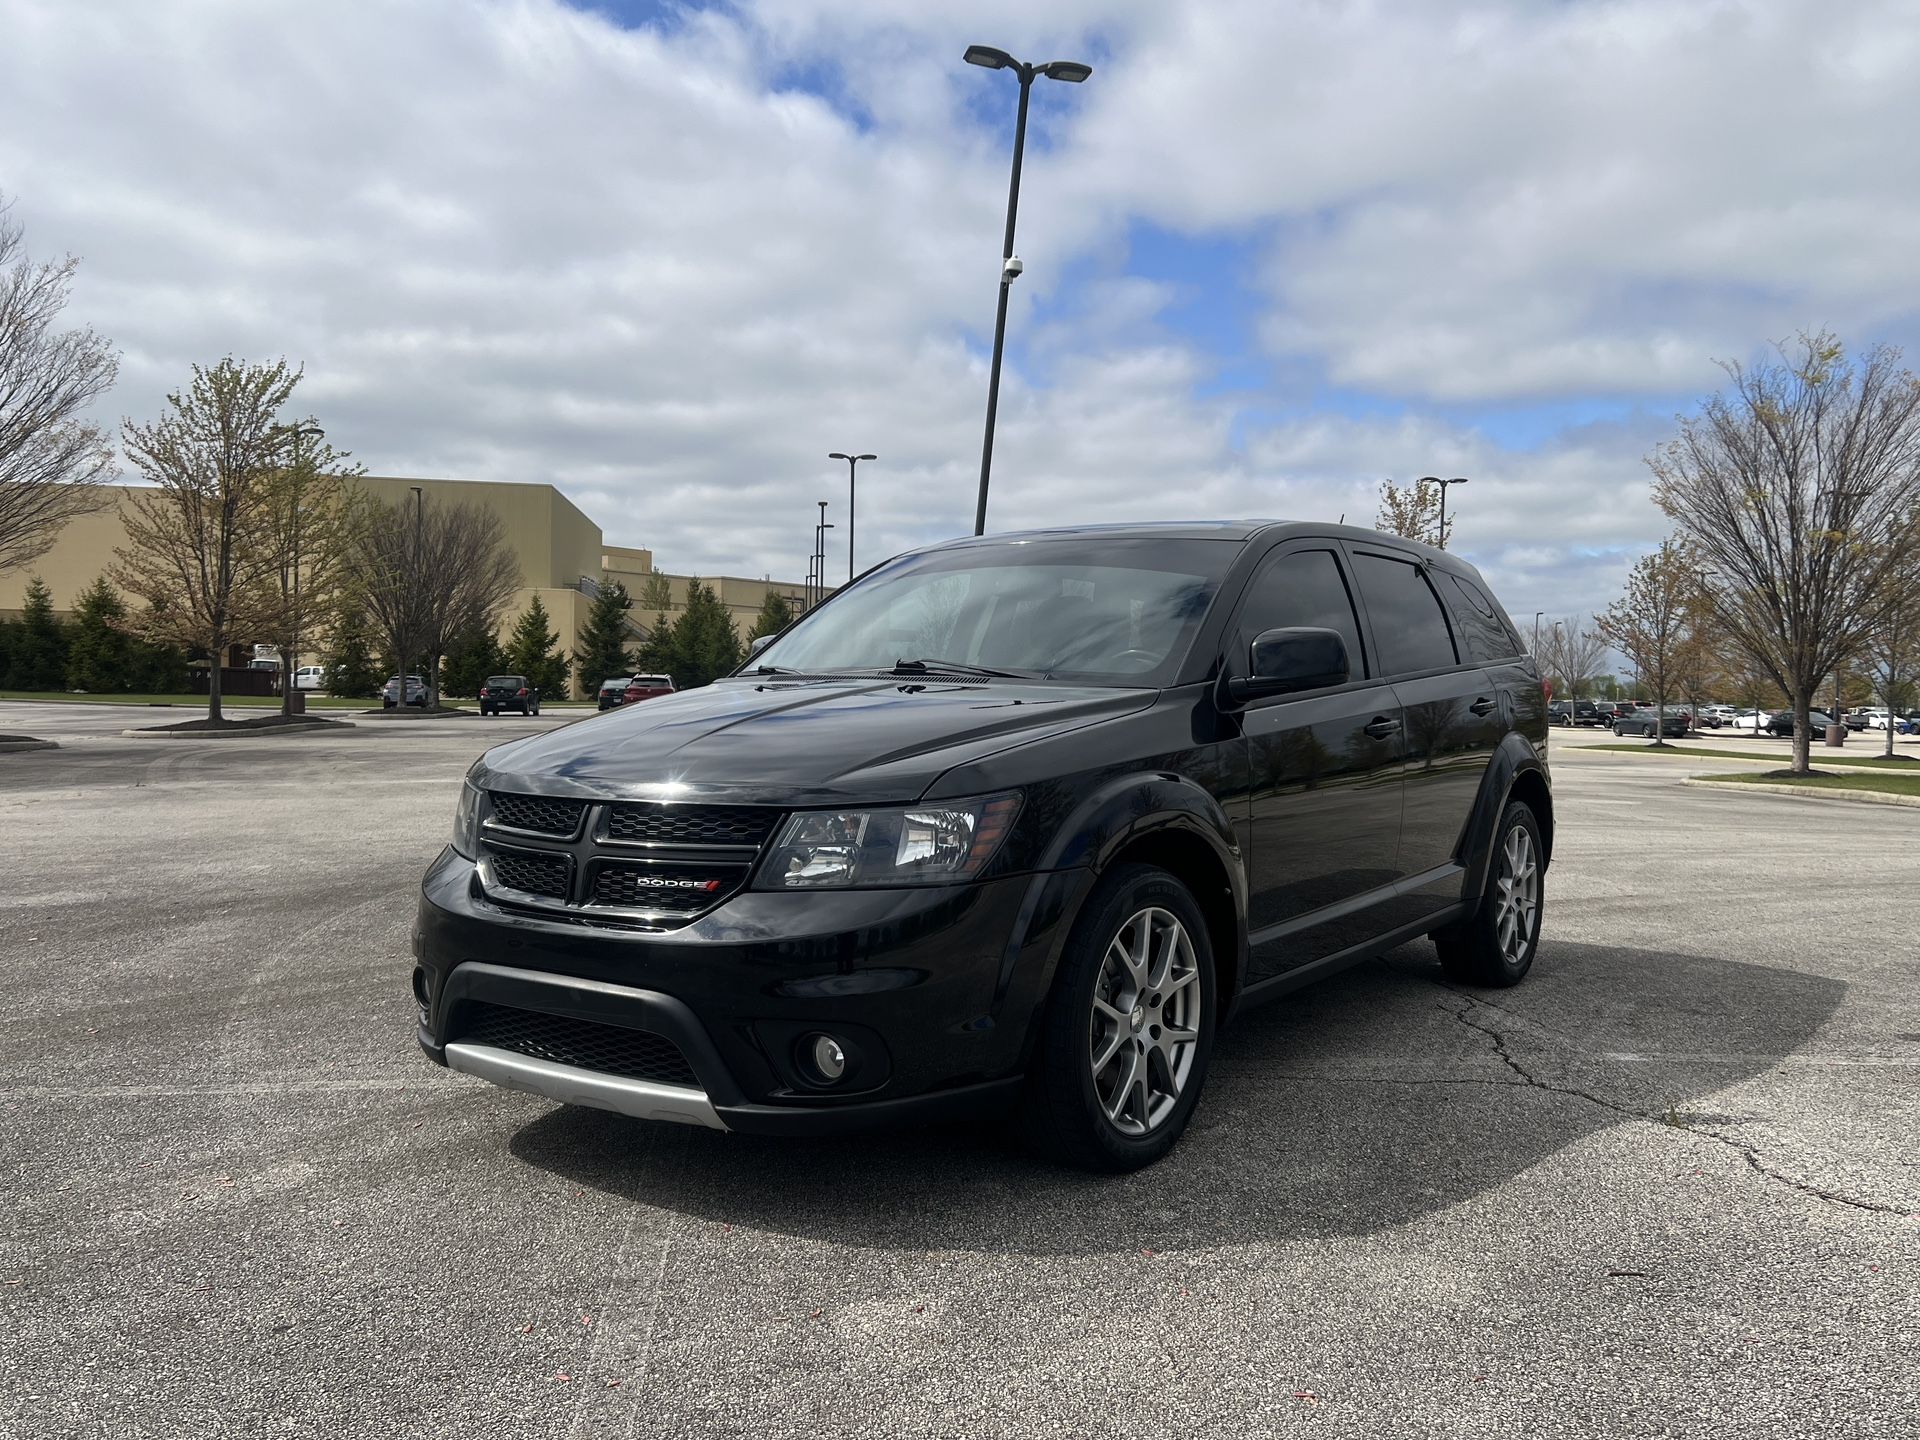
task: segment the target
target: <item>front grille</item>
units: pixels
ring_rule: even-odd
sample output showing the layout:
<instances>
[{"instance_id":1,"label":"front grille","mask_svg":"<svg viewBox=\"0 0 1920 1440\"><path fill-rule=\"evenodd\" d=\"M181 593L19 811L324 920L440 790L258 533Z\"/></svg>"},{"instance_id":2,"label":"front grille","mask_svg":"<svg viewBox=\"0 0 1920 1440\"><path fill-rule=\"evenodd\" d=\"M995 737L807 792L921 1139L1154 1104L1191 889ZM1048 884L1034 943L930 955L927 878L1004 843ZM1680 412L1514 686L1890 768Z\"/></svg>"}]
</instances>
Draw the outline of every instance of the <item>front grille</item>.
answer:
<instances>
[{"instance_id":1,"label":"front grille","mask_svg":"<svg viewBox=\"0 0 1920 1440\"><path fill-rule=\"evenodd\" d=\"M489 849L488 858L494 878L500 886L524 893L562 901L568 898L570 866L568 856Z\"/></svg>"},{"instance_id":2,"label":"front grille","mask_svg":"<svg viewBox=\"0 0 1920 1440\"><path fill-rule=\"evenodd\" d=\"M560 836L572 836L576 830L586 801L497 792L490 792L493 817L500 825L520 830Z\"/></svg>"},{"instance_id":3,"label":"front grille","mask_svg":"<svg viewBox=\"0 0 1920 1440\"><path fill-rule=\"evenodd\" d=\"M610 805L606 821L606 838L622 841L695 846L758 846L765 842L780 812L772 809L732 806L635 803Z\"/></svg>"},{"instance_id":4,"label":"front grille","mask_svg":"<svg viewBox=\"0 0 1920 1440\"><path fill-rule=\"evenodd\" d=\"M591 904L691 916L712 906L736 889L745 868L728 866L674 868L603 862L594 875Z\"/></svg>"},{"instance_id":5,"label":"front grille","mask_svg":"<svg viewBox=\"0 0 1920 1440\"><path fill-rule=\"evenodd\" d=\"M462 1008L458 1040L492 1046L551 1062L673 1086L699 1088L699 1082L686 1058L673 1042L655 1033L480 1002L469 1002Z\"/></svg>"}]
</instances>

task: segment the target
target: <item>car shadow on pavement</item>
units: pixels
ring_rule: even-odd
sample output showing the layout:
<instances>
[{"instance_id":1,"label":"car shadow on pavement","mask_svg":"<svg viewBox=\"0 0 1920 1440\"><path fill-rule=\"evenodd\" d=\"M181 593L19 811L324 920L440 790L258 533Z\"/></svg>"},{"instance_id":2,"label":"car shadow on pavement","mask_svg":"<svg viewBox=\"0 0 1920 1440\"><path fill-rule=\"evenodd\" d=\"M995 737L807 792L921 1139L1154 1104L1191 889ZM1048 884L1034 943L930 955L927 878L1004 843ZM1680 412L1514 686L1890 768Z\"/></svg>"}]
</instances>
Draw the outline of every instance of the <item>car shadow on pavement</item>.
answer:
<instances>
[{"instance_id":1,"label":"car shadow on pavement","mask_svg":"<svg viewBox=\"0 0 1920 1440\"><path fill-rule=\"evenodd\" d=\"M1239 1018L1222 1036L1204 1097L1185 1139L1161 1164L1130 1176L1093 1176L1048 1165L1005 1138L1006 1125L943 1128L838 1140L779 1140L649 1124L567 1106L547 1112L512 1136L513 1155L576 1184L696 1218L863 1248L1085 1254L1369 1233L1435 1212L1490 1190L1604 1126L1687 1121L1696 1102L1771 1067L1811 1039L1840 1003L1844 982L1771 967L1652 950L1547 943L1527 983L1510 991L1471 991L1444 984L1430 946L1419 943Z\"/></svg>"}]
</instances>

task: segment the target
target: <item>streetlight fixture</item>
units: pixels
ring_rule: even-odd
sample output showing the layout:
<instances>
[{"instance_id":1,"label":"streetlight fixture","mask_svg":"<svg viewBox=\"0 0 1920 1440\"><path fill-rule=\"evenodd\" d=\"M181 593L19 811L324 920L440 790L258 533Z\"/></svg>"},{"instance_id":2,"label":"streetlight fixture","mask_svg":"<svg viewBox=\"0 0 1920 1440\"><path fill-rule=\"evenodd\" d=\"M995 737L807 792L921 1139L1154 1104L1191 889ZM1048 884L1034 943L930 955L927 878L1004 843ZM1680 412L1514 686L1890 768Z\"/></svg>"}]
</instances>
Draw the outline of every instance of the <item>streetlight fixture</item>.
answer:
<instances>
[{"instance_id":1,"label":"streetlight fixture","mask_svg":"<svg viewBox=\"0 0 1920 1440\"><path fill-rule=\"evenodd\" d=\"M1076 85L1091 75L1091 67L1081 62L1057 61L1036 65L1019 61L1003 50L974 44L965 51L963 58L968 64L990 69L1012 69L1020 85L995 327L980 477L977 497L975 535L984 533L989 479L1010 287L1024 268L1013 252L1018 199L1031 86L1037 75Z\"/></svg>"},{"instance_id":2,"label":"streetlight fixture","mask_svg":"<svg viewBox=\"0 0 1920 1440\"><path fill-rule=\"evenodd\" d=\"M1421 477L1420 484L1437 484L1441 490L1437 547L1444 550L1446 546L1446 496L1447 488L1453 485L1469 483L1468 477L1454 477L1446 480L1436 476Z\"/></svg>"},{"instance_id":3,"label":"streetlight fixture","mask_svg":"<svg viewBox=\"0 0 1920 1440\"><path fill-rule=\"evenodd\" d=\"M830 452L828 458L848 461L849 467L849 522L848 581L852 582L855 572L855 487L857 463L864 460L875 460L878 456L868 453Z\"/></svg>"}]
</instances>

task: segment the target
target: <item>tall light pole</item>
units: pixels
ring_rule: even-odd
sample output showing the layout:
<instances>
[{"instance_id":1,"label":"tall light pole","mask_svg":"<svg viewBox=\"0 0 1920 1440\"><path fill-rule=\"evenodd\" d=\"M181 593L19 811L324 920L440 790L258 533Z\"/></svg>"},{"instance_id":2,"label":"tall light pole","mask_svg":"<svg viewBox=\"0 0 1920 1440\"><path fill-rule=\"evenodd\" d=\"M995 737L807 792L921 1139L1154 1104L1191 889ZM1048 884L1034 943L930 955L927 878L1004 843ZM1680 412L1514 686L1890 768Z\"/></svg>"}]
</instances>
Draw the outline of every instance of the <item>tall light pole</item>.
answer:
<instances>
[{"instance_id":1,"label":"tall light pole","mask_svg":"<svg viewBox=\"0 0 1920 1440\"><path fill-rule=\"evenodd\" d=\"M423 487L415 485L409 487L416 499L416 519L411 570L409 585L416 597L423 589L420 574L424 510ZM397 714L404 715L407 702L406 689L407 672L403 661L400 665L397 678L396 709ZM416 625L419 620L419 611L417 607L410 605L411 617Z\"/></svg>"},{"instance_id":2,"label":"tall light pole","mask_svg":"<svg viewBox=\"0 0 1920 1440\"><path fill-rule=\"evenodd\" d=\"M989 69L1013 69L1020 85L994 338L980 477L977 497L975 535L984 533L989 479L1010 285L1023 269L1013 252L1018 199L1031 86L1037 75L1068 83L1081 83L1092 73L1091 67L1081 62L1055 61L1035 66L1018 60L1003 50L974 44L962 56L967 63Z\"/></svg>"},{"instance_id":3,"label":"tall light pole","mask_svg":"<svg viewBox=\"0 0 1920 1440\"><path fill-rule=\"evenodd\" d=\"M877 456L870 453L831 452L827 458L845 460L849 465L849 533L848 556L848 581L852 582L855 572L855 487L857 463L863 460L876 460Z\"/></svg>"},{"instance_id":4,"label":"tall light pole","mask_svg":"<svg viewBox=\"0 0 1920 1440\"><path fill-rule=\"evenodd\" d=\"M1447 488L1453 485L1469 483L1468 477L1454 477L1446 480L1436 476L1421 477L1420 484L1437 484L1441 490L1437 547L1444 550L1446 546L1446 496Z\"/></svg>"},{"instance_id":5,"label":"tall light pole","mask_svg":"<svg viewBox=\"0 0 1920 1440\"><path fill-rule=\"evenodd\" d=\"M824 520L829 503L826 499L817 502L819 509L819 521L816 529L815 552L815 572L817 579L819 599L823 601L825 597L824 564L826 531L833 527Z\"/></svg>"}]
</instances>

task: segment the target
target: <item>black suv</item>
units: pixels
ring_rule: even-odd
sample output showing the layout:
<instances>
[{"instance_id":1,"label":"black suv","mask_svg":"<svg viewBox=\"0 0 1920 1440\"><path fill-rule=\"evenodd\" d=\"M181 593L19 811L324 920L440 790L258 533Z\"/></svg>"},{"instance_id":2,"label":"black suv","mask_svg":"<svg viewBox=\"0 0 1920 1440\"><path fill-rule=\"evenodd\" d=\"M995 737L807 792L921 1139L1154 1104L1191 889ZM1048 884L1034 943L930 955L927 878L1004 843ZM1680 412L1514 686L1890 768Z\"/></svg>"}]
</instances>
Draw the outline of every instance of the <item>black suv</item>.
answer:
<instances>
[{"instance_id":1,"label":"black suv","mask_svg":"<svg viewBox=\"0 0 1920 1440\"><path fill-rule=\"evenodd\" d=\"M1011 1103L1046 1154L1116 1171L1152 1162L1174 1144L1197 1102L1219 1027L1231 1014L1421 935L1433 935L1447 975L1473 985L1513 985L1534 959L1553 832L1544 689L1511 623L1472 567L1447 554L1365 530L1295 522L1074 529L962 540L888 560L796 622L728 679L494 748L471 768L451 844L427 872L414 937L420 1046L448 1067L571 1103L725 1129L797 1136L953 1115Z\"/></svg>"}]
</instances>

